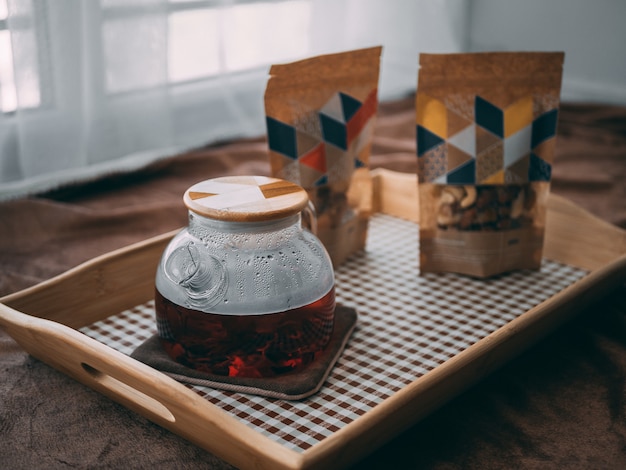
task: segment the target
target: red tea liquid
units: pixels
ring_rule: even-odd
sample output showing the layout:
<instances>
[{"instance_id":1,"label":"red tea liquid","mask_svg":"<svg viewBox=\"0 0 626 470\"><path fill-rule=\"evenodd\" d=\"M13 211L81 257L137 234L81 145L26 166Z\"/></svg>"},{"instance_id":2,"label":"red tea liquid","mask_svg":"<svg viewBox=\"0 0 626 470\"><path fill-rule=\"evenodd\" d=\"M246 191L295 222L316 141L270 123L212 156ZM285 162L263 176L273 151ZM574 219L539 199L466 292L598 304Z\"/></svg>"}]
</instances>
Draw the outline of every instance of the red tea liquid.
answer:
<instances>
[{"instance_id":1,"label":"red tea liquid","mask_svg":"<svg viewBox=\"0 0 626 470\"><path fill-rule=\"evenodd\" d=\"M165 298L156 290L155 300L157 327L162 344L170 357L181 364L200 371L225 376L252 377L272 377L301 369L315 360L329 343L334 326L335 292L333 287L325 296L314 302L302 307L278 313L255 315L228 315L207 313L182 307Z\"/></svg>"}]
</instances>

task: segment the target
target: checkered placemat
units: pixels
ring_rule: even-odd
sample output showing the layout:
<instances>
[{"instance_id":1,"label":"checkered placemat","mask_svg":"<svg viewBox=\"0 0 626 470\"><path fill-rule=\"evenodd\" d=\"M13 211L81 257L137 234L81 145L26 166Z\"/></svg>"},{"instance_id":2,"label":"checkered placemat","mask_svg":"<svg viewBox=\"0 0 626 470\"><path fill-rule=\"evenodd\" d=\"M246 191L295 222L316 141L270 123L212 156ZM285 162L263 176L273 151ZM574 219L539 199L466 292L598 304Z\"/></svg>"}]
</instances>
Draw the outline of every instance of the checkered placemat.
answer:
<instances>
[{"instance_id":1,"label":"checkered placemat","mask_svg":"<svg viewBox=\"0 0 626 470\"><path fill-rule=\"evenodd\" d=\"M411 382L435 368L517 317L586 275L586 271L545 259L541 270L517 272L487 280L478 280L453 274L434 274L418 275L418 226L411 222L378 213L371 221L366 252L353 256L336 271L337 300L344 305L354 307L360 312L356 330L322 390L317 394L301 402L277 400L195 386L189 386L197 393L266 436L293 450L302 451L314 445L364 414ZM137 346L156 332L153 303L150 302L81 329L85 334L126 354L130 354Z\"/></svg>"}]
</instances>

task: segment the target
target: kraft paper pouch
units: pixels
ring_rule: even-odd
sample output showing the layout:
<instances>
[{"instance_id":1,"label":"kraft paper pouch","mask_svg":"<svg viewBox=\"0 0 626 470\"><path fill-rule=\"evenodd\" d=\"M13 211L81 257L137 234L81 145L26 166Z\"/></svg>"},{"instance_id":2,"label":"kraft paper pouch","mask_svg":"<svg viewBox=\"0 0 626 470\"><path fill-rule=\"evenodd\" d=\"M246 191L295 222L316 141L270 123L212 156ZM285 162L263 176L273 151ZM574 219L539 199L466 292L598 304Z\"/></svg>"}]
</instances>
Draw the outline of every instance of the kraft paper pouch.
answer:
<instances>
[{"instance_id":1,"label":"kraft paper pouch","mask_svg":"<svg viewBox=\"0 0 626 470\"><path fill-rule=\"evenodd\" d=\"M539 269L541 264L546 211L555 141L564 54L560 52L504 52L498 53L440 54L421 54L416 103L417 152L420 207L420 272L454 272L480 277L484 277L519 269Z\"/></svg>"},{"instance_id":2,"label":"kraft paper pouch","mask_svg":"<svg viewBox=\"0 0 626 470\"><path fill-rule=\"evenodd\" d=\"M265 94L266 125L272 176L294 182L306 189L317 213L317 235L325 246L336 267L353 253L364 248L372 201L372 189L368 166L374 123L378 105L377 94L381 47L370 48L320 56L292 63L272 66Z\"/></svg>"}]
</instances>

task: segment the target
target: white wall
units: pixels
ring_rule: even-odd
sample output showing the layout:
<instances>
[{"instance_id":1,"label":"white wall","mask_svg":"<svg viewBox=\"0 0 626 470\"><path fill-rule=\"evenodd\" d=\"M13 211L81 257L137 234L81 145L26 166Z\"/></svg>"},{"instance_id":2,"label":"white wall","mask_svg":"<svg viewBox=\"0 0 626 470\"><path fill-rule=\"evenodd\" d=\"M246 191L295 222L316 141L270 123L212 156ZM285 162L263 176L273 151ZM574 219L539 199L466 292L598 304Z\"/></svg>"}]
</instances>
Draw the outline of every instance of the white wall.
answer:
<instances>
[{"instance_id":1,"label":"white wall","mask_svg":"<svg viewBox=\"0 0 626 470\"><path fill-rule=\"evenodd\" d=\"M626 104L626 0L472 0L470 11L469 51L505 50L565 50L565 61L562 91L562 101L570 101Z\"/></svg>"},{"instance_id":2,"label":"white wall","mask_svg":"<svg viewBox=\"0 0 626 470\"><path fill-rule=\"evenodd\" d=\"M468 0L311 0L312 9L311 38L310 56L372 46L383 45L379 85L379 99L384 100L396 99L416 90L419 52L442 53L463 52L468 42L469 11L471 4Z\"/></svg>"}]
</instances>

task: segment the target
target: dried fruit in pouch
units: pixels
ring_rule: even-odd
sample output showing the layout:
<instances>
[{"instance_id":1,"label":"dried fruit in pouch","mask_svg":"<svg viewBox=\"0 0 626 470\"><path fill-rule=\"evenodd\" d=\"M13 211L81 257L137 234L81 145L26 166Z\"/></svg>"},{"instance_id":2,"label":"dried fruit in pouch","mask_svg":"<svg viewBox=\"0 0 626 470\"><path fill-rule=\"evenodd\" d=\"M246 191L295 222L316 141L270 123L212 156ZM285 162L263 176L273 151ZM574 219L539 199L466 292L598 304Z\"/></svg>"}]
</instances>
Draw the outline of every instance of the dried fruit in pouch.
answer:
<instances>
[{"instance_id":1,"label":"dried fruit in pouch","mask_svg":"<svg viewBox=\"0 0 626 470\"><path fill-rule=\"evenodd\" d=\"M317 214L317 235L326 247L335 267L352 254L364 248L371 209L372 187L368 168L371 143L378 104L377 95L381 47L370 48L319 56L296 62L272 66L265 93L265 105L268 145L272 175L298 184L307 190Z\"/></svg>"},{"instance_id":2,"label":"dried fruit in pouch","mask_svg":"<svg viewBox=\"0 0 626 470\"><path fill-rule=\"evenodd\" d=\"M459 54L421 54L416 103L416 121L420 217L420 272L454 272L480 277L486 277L518 269L537 269L541 266L547 202L556 135L563 60L564 54L560 52L498 52Z\"/></svg>"}]
</instances>

